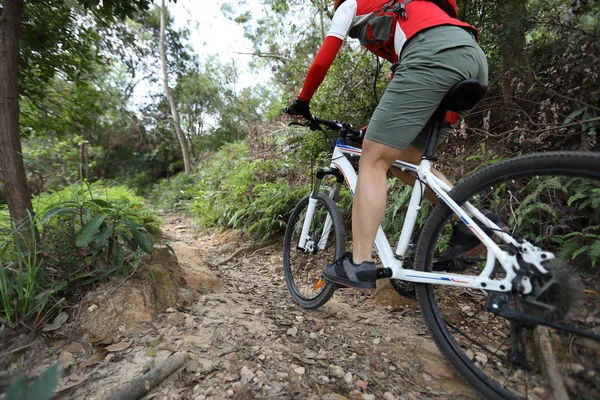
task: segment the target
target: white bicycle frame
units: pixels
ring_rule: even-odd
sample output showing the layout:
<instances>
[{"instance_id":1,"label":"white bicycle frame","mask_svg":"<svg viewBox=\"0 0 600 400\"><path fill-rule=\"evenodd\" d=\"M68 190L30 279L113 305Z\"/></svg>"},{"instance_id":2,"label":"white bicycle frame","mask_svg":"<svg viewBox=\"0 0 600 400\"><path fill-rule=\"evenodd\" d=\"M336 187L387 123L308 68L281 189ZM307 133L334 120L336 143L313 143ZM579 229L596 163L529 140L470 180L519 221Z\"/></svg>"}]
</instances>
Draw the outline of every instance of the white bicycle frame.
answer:
<instances>
[{"instance_id":1,"label":"white bicycle frame","mask_svg":"<svg viewBox=\"0 0 600 400\"><path fill-rule=\"evenodd\" d=\"M414 172L417 176L396 250L394 253L380 225L375 240L375 246L383 266L392 270L392 278L412 282L438 284L505 292L512 291L512 282L516 275L519 265L516 257L503 250L475 223L473 217L493 230L502 241L524 250L522 256L526 262L533 263L542 273L547 272L541 265L541 260L548 260L554 258L553 253L543 252L526 242L520 243L503 231L493 222L484 216L478 209L468 202L461 207L446 193L452 188L435 176L431 171L431 161L423 159L419 166L397 160L394 166L405 172ZM425 188L425 184L457 215L482 242L487 249L487 259L485 267L478 276L446 273L424 272L403 268L404 259L414 228ZM353 195L357 184L357 173L347 157L359 157L362 153L362 149L347 145L339 139L334 149L330 167L342 173ZM310 227L318 200L311 195L298 247L304 248L303 244L308 243ZM328 215L320 238L317 245L322 251L325 247L332 224L331 217ZM490 279L497 260L505 271L505 277L501 279ZM531 289L528 279L524 277L521 282L524 286L523 293L529 293Z\"/></svg>"}]
</instances>

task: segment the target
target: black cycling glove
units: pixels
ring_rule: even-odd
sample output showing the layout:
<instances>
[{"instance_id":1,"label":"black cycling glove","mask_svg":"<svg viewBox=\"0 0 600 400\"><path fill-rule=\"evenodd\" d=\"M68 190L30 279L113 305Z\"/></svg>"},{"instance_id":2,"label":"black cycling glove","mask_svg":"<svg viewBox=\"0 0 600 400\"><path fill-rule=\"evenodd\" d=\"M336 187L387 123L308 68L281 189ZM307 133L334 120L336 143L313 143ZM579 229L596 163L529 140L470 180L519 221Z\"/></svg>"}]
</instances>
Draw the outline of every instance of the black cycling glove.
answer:
<instances>
[{"instance_id":1,"label":"black cycling glove","mask_svg":"<svg viewBox=\"0 0 600 400\"><path fill-rule=\"evenodd\" d=\"M302 116L307 119L312 119L312 115L310 111L310 102L302 100L298 98L289 106L283 109L285 113L291 115L298 115Z\"/></svg>"}]
</instances>

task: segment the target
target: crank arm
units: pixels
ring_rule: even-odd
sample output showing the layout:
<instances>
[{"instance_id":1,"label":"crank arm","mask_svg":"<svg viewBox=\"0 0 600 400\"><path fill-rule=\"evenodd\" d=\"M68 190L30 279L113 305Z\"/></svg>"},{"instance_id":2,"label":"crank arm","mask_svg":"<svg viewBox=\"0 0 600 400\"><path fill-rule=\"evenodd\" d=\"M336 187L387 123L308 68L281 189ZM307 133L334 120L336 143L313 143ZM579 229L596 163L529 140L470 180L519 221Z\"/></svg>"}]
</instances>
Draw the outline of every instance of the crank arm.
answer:
<instances>
[{"instance_id":1,"label":"crank arm","mask_svg":"<svg viewBox=\"0 0 600 400\"><path fill-rule=\"evenodd\" d=\"M521 322L526 324L547 326L559 330L568 332L600 342L600 336L584 330L562 323L550 321L528 314L516 310L508 306L508 294L501 292L495 292L489 291L486 306L487 310L504 318Z\"/></svg>"}]
</instances>

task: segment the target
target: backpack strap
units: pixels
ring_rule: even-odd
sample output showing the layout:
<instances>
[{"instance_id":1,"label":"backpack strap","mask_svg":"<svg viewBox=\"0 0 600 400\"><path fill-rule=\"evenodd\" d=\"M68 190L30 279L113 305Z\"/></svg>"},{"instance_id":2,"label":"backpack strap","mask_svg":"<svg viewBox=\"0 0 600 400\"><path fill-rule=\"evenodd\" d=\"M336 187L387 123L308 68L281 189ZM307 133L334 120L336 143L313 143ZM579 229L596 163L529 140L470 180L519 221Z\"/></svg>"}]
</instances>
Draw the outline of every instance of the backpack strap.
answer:
<instances>
[{"instance_id":1,"label":"backpack strap","mask_svg":"<svg viewBox=\"0 0 600 400\"><path fill-rule=\"evenodd\" d=\"M414 0L405 0L399 3L398 4L398 0L391 0L388 4L384 5L384 6L381 11L383 12L387 12L391 8L394 13L398 15L403 19L407 19L406 8L405 10L406 5L407 5L413 1Z\"/></svg>"}]
</instances>

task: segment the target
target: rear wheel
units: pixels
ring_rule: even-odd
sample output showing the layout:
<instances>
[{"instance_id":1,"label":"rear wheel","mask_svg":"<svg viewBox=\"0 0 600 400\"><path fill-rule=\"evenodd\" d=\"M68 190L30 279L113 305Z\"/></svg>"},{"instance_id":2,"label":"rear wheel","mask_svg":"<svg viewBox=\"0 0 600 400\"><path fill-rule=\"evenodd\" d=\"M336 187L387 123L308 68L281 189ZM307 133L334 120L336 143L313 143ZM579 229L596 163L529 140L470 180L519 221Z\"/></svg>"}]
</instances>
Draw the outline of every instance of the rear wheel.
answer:
<instances>
[{"instance_id":1,"label":"rear wheel","mask_svg":"<svg viewBox=\"0 0 600 400\"><path fill-rule=\"evenodd\" d=\"M572 399L592 399L600 393L600 281L600 154L567 152L530 155L506 161L487 168L465 179L449 193L460 206L468 201L480 210L489 210L507 225L512 237L525 239L537 247L555 254L556 258L542 264L550 273L531 275L533 290L528 296L515 292L509 293L509 306L517 311L546 320L567 324L587 333L591 338L563 330L508 320L485 309L489 293L482 289L468 289L439 285L417 284L417 295L425 319L438 346L460 374L488 399L516 398L545 399L565 395ZM457 223L452 217L454 213L442 203L431 214L421 234L417 249L416 270L429 272L443 260L448 263L449 238ZM484 251L453 260L452 268L466 275L479 275L488 257ZM497 261L492 277L502 278L505 272ZM535 267L520 260L520 270L533 272ZM500 248L509 248L505 243L499 243Z\"/></svg>"},{"instance_id":2,"label":"rear wheel","mask_svg":"<svg viewBox=\"0 0 600 400\"><path fill-rule=\"evenodd\" d=\"M285 280L293 300L303 308L312 309L322 306L330 299L336 289L336 285L322 280L322 270L326 263L331 263L344 255L346 246L346 235L343 220L334 201L330 197L318 194L316 206L310 225L309 233L304 243L300 243L302 230L306 218L309 205L310 195L300 200L293 211L286 230L283 249L284 273Z\"/></svg>"}]
</instances>

